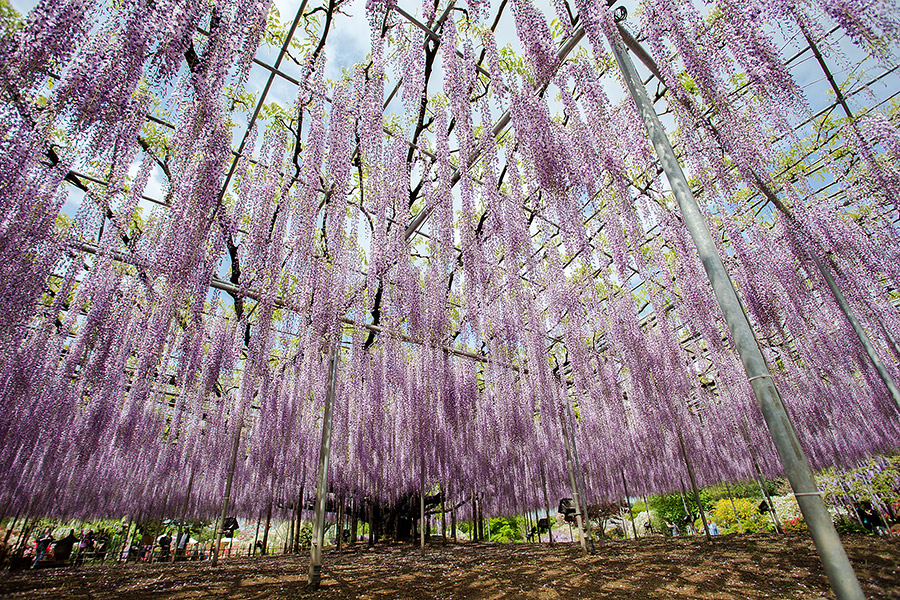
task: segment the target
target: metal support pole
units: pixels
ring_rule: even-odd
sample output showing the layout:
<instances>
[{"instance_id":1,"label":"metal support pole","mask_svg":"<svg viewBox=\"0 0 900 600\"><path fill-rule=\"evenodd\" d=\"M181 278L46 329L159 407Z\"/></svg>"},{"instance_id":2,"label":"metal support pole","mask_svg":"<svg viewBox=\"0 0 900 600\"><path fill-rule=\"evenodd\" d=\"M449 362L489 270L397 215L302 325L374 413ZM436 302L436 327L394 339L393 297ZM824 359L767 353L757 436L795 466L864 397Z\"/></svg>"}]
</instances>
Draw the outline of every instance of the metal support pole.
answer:
<instances>
[{"instance_id":1,"label":"metal support pole","mask_svg":"<svg viewBox=\"0 0 900 600\"><path fill-rule=\"evenodd\" d=\"M194 471L192 470L189 479L186 495L182 509L181 519L180 521L178 533L175 540L174 549L171 554L170 560L173 564L176 560L176 557L181 539L184 532L184 526L190 498L194 477ZM187 543L185 546L185 551L187 548Z\"/></svg>"},{"instance_id":2,"label":"metal support pole","mask_svg":"<svg viewBox=\"0 0 900 600\"><path fill-rule=\"evenodd\" d=\"M783 534L783 531L779 524L776 511L773 503L768 493L763 484L762 478L761 476L756 480L760 488L766 503L767 503L769 515L773 522L773 525L777 533Z\"/></svg>"},{"instance_id":3,"label":"metal support pole","mask_svg":"<svg viewBox=\"0 0 900 600\"><path fill-rule=\"evenodd\" d=\"M132 536L131 531L132 525L136 523L131 519L127 524L125 533L123 541L122 549L120 552L120 557L123 550L126 556L125 561L127 563L131 548L131 540ZM118 563L119 558L118 556L117 561Z\"/></svg>"},{"instance_id":4,"label":"metal support pole","mask_svg":"<svg viewBox=\"0 0 900 600\"><path fill-rule=\"evenodd\" d=\"M14 546L12 553L16 553L20 548L24 548L24 542L30 532L29 525L29 517L26 516L23 522L22 528ZM130 521L129 526L130 528Z\"/></svg>"},{"instance_id":5,"label":"metal support pole","mask_svg":"<svg viewBox=\"0 0 900 600\"><path fill-rule=\"evenodd\" d=\"M900 409L900 392L896 383L886 369L871 339L860 324L855 314L831 274L831 270L822 264L816 253L822 251L811 248L806 251L814 262L819 272L825 280L832 294L860 342L867 356L879 375L895 405ZM836 95L837 103L841 105L852 126L859 137L863 137L857 126L853 115L840 88L835 81L818 47L806 28L801 18L797 17L798 24L808 44ZM656 64L643 48L620 24L618 29L625 43L661 83L663 78ZM778 199L774 191L768 187L762 179L754 175L756 184L760 190L774 206L792 222L797 223L796 219L789 209ZM889 344L893 344L895 351L900 352L890 333L881 325ZM836 271L835 264L826 256L829 266ZM689 108L686 103L675 98L675 102L680 102L685 108ZM718 135L714 126L713 131Z\"/></svg>"},{"instance_id":6,"label":"metal support pole","mask_svg":"<svg viewBox=\"0 0 900 600\"><path fill-rule=\"evenodd\" d=\"M652 513L651 508L649 504L645 495L643 494L642 499L644 503L645 509L648 515L648 523L650 534L654 534L652 523Z\"/></svg>"},{"instance_id":7,"label":"metal support pole","mask_svg":"<svg viewBox=\"0 0 900 600\"><path fill-rule=\"evenodd\" d=\"M725 484L727 493L728 493L735 517L738 524L739 530L742 535L744 531L737 509L735 505L733 496L730 490L730 487L727 482Z\"/></svg>"},{"instance_id":8,"label":"metal support pole","mask_svg":"<svg viewBox=\"0 0 900 600\"><path fill-rule=\"evenodd\" d=\"M345 514L344 505L344 498L341 494L338 499L339 500L337 520L336 524L337 540L336 544L338 554L343 550L343 538Z\"/></svg>"},{"instance_id":9,"label":"metal support pole","mask_svg":"<svg viewBox=\"0 0 900 600\"><path fill-rule=\"evenodd\" d=\"M163 526L163 519L164 518L160 517L160 521L154 531L149 554L148 559L149 564L153 562L153 552L157 543L157 541L160 536L160 530Z\"/></svg>"},{"instance_id":10,"label":"metal support pole","mask_svg":"<svg viewBox=\"0 0 900 600\"><path fill-rule=\"evenodd\" d=\"M374 547L375 543L375 502L374 498L369 500L368 507L368 534L367 547Z\"/></svg>"},{"instance_id":11,"label":"metal support pole","mask_svg":"<svg viewBox=\"0 0 900 600\"><path fill-rule=\"evenodd\" d=\"M724 265L671 145L656 114L646 90L642 85L618 32L610 31L608 37L614 54L630 93L638 109L682 213L682 217L691 235L726 321L757 401L764 417L786 474L791 484L831 585L839 600L862 600L864 595L817 487L808 461L760 350Z\"/></svg>"},{"instance_id":12,"label":"metal support pole","mask_svg":"<svg viewBox=\"0 0 900 600\"><path fill-rule=\"evenodd\" d=\"M325 508L328 480L328 471L330 456L334 397L340 356L341 331L337 330L335 334L336 338L331 358L329 382L325 400L316 492L316 500L314 512L313 531L311 543L311 559L308 577L308 582L311 588L318 589L321 581L322 555L325 532L324 524L325 516Z\"/></svg>"},{"instance_id":13,"label":"metal support pole","mask_svg":"<svg viewBox=\"0 0 900 600\"><path fill-rule=\"evenodd\" d=\"M756 479L764 499L769 508L769 514L776 532L780 534L784 533L782 529L773 503L763 483L763 474L755 457L751 451L750 455L757 474Z\"/></svg>"},{"instance_id":14,"label":"metal support pole","mask_svg":"<svg viewBox=\"0 0 900 600\"><path fill-rule=\"evenodd\" d=\"M582 524L579 524L580 529L584 524L583 535L587 535L586 536L590 554L595 554L596 550L594 545L590 521L585 504L585 485L583 473L581 467L574 434L575 428L574 412L568 397L567 387L563 387L565 395L564 401L569 422L569 435L571 442L572 454L578 490L579 502L578 506L579 512L582 516Z\"/></svg>"},{"instance_id":15,"label":"metal support pole","mask_svg":"<svg viewBox=\"0 0 900 600\"><path fill-rule=\"evenodd\" d=\"M473 520L473 528L474 536L472 537L472 541L481 541L481 525L480 514L478 508L478 500L474 491L472 492Z\"/></svg>"},{"instance_id":16,"label":"metal support pole","mask_svg":"<svg viewBox=\"0 0 900 600\"><path fill-rule=\"evenodd\" d=\"M895 405L900 411L900 390L888 372L872 341L859 322L845 297L829 271L821 262L813 251L809 253L826 282L835 299L851 326L870 361L875 368Z\"/></svg>"},{"instance_id":17,"label":"metal support pole","mask_svg":"<svg viewBox=\"0 0 900 600\"><path fill-rule=\"evenodd\" d=\"M472 495L472 532L470 536L470 541L479 541L479 521L477 505L477 501L475 492L473 490Z\"/></svg>"},{"instance_id":18,"label":"metal support pole","mask_svg":"<svg viewBox=\"0 0 900 600\"><path fill-rule=\"evenodd\" d=\"M623 468L621 472L622 479L625 496L625 499L629 509L629 514L631 518L632 530L633 530L634 538L637 539L638 537L634 516L628 490L625 476Z\"/></svg>"},{"instance_id":19,"label":"metal support pole","mask_svg":"<svg viewBox=\"0 0 900 600\"><path fill-rule=\"evenodd\" d=\"M890 519L890 516L879 496L875 492L871 484L871 478L863 471L864 482L867 490L872 500L872 503L875 509L879 511L881 518L885 521Z\"/></svg>"},{"instance_id":20,"label":"metal support pole","mask_svg":"<svg viewBox=\"0 0 900 600\"><path fill-rule=\"evenodd\" d=\"M351 535L349 543L350 547L355 547L358 535L359 509L359 501L354 497L351 501L351 520L350 525Z\"/></svg>"},{"instance_id":21,"label":"metal support pole","mask_svg":"<svg viewBox=\"0 0 900 600\"><path fill-rule=\"evenodd\" d=\"M589 554L584 532L583 527L581 501L573 464L572 451L572 447L566 422L566 417L563 413L561 416L562 431L565 443L566 456L566 460L576 513L576 520L579 533L579 538L582 549L585 555Z\"/></svg>"},{"instance_id":22,"label":"metal support pole","mask_svg":"<svg viewBox=\"0 0 900 600\"><path fill-rule=\"evenodd\" d=\"M702 504L692 464L689 460L681 433L677 430L677 434L683 458L686 465L693 492L700 514L705 536L707 541L712 542L712 540L704 510Z\"/></svg>"},{"instance_id":23,"label":"metal support pole","mask_svg":"<svg viewBox=\"0 0 900 600\"><path fill-rule=\"evenodd\" d=\"M457 522L456 505L455 501L451 500L451 540L455 543L457 540ZM454 497L452 491L453 493L452 479L448 486L448 495L451 499Z\"/></svg>"},{"instance_id":24,"label":"metal support pole","mask_svg":"<svg viewBox=\"0 0 900 600\"><path fill-rule=\"evenodd\" d=\"M296 510L295 520L296 524L293 535L292 545L292 553L300 553L300 540L302 521L302 509L304 493L304 486L301 484L299 489Z\"/></svg>"},{"instance_id":25,"label":"metal support pole","mask_svg":"<svg viewBox=\"0 0 900 600\"><path fill-rule=\"evenodd\" d=\"M879 325L895 356L900 360L900 345L895 337L891 333L888 328L884 324L884 322L879 319Z\"/></svg>"},{"instance_id":26,"label":"metal support pole","mask_svg":"<svg viewBox=\"0 0 900 600\"><path fill-rule=\"evenodd\" d=\"M227 515L234 475L236 468L237 458L240 446L240 441L243 424L243 415L238 415L234 431L232 453L226 482L226 486L216 533L216 542L210 566L217 567L222 536L222 528Z\"/></svg>"}]
</instances>

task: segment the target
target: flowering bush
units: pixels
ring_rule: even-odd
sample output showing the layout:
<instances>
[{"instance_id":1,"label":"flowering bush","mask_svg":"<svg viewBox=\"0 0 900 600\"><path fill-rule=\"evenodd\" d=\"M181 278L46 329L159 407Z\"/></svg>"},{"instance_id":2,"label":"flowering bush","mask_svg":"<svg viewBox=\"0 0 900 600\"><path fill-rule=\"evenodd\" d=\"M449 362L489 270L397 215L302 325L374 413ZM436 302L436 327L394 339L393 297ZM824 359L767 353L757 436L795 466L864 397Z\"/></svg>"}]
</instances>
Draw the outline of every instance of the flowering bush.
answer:
<instances>
[{"instance_id":1,"label":"flowering bush","mask_svg":"<svg viewBox=\"0 0 900 600\"><path fill-rule=\"evenodd\" d=\"M720 499L715 503L711 512L711 519L718 524L722 533L731 533L743 531L750 532L768 531L772 530L771 522L767 516L760 513L758 509L758 501L744 498L735 498L733 506L730 499Z\"/></svg>"},{"instance_id":2,"label":"flowering bush","mask_svg":"<svg viewBox=\"0 0 900 600\"><path fill-rule=\"evenodd\" d=\"M808 531L806 524L802 517L798 517L782 521L782 527L785 533L804 533Z\"/></svg>"}]
</instances>

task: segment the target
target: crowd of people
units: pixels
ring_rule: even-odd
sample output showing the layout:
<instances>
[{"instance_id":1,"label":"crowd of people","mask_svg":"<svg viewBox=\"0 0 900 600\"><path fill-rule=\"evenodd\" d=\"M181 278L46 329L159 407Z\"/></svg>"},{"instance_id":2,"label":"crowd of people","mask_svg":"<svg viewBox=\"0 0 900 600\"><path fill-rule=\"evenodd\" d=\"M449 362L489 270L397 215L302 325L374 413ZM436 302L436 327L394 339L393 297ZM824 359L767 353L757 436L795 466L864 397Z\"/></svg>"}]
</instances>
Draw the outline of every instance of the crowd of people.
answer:
<instances>
[{"instance_id":1,"label":"crowd of people","mask_svg":"<svg viewBox=\"0 0 900 600\"><path fill-rule=\"evenodd\" d=\"M66 535L57 539L53 536L53 528L43 528L31 545L24 539L11 547L9 543L10 532L8 531L6 538L0 542L0 564L8 564L12 567L27 567L36 568L40 566L70 564L81 565L87 558L94 558L99 554L105 554L108 543L107 535L98 536L94 530L82 531L76 536L74 529L70 529Z\"/></svg>"},{"instance_id":2,"label":"crowd of people","mask_svg":"<svg viewBox=\"0 0 900 600\"><path fill-rule=\"evenodd\" d=\"M697 535L699 531L696 526L695 523L699 516L689 515L682 520L682 524L688 535ZM677 537L681 535L681 530L677 522L666 522L669 532L672 537ZM719 528L716 523L712 521L707 521L707 528L710 535L720 535L721 533Z\"/></svg>"},{"instance_id":3,"label":"crowd of people","mask_svg":"<svg viewBox=\"0 0 900 600\"><path fill-rule=\"evenodd\" d=\"M871 501L866 500L857 503L853 507L854 516L859 525L869 533L876 535L900 534L900 522L894 523L890 527L885 518L887 516L874 507ZM691 514L679 520L665 522L669 535L675 538L684 534L691 535L697 535L702 533L702 528L698 528L696 523L700 520L700 516ZM708 520L707 525L709 535L721 535L720 530L716 523ZM764 500L759 507L760 513L766 513L772 510Z\"/></svg>"},{"instance_id":4,"label":"crowd of people","mask_svg":"<svg viewBox=\"0 0 900 600\"><path fill-rule=\"evenodd\" d=\"M0 564L14 568L35 568L72 565L81 566L87 561L117 560L122 561L166 562L171 560L173 551L177 560L206 560L210 555L210 550L191 538L189 529L179 533L164 531L154 539L151 535L145 534L130 543L124 541L127 533L124 529L116 534L104 531L82 530L77 535L73 528L65 535L56 539L53 528L42 528L33 539L26 530L17 543L9 545L10 530L4 540L0 540ZM111 543L117 537L119 544Z\"/></svg>"}]
</instances>

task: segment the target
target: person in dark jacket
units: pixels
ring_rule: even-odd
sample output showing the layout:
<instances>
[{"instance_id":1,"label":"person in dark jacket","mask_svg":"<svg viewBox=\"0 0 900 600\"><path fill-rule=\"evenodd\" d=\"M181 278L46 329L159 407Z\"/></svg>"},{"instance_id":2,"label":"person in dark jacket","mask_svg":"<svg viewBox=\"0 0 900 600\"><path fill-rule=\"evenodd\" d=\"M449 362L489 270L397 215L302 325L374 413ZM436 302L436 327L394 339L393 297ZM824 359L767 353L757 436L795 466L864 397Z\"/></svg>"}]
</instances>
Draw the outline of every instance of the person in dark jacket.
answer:
<instances>
[{"instance_id":1,"label":"person in dark jacket","mask_svg":"<svg viewBox=\"0 0 900 600\"><path fill-rule=\"evenodd\" d=\"M872 533L876 534L881 534L886 532L886 527L884 521L878 511L874 509L870 501L862 501L857 507L857 513L863 526Z\"/></svg>"},{"instance_id":2,"label":"person in dark jacket","mask_svg":"<svg viewBox=\"0 0 900 600\"><path fill-rule=\"evenodd\" d=\"M65 537L56 542L54 549L54 559L61 562L66 561L70 558L74 546L78 539L74 534L74 530L70 530L70 533Z\"/></svg>"},{"instance_id":3,"label":"person in dark jacket","mask_svg":"<svg viewBox=\"0 0 900 600\"><path fill-rule=\"evenodd\" d=\"M44 535L38 539L35 552L35 559L31 568L35 568L43 558L54 540L51 529L46 529Z\"/></svg>"}]
</instances>

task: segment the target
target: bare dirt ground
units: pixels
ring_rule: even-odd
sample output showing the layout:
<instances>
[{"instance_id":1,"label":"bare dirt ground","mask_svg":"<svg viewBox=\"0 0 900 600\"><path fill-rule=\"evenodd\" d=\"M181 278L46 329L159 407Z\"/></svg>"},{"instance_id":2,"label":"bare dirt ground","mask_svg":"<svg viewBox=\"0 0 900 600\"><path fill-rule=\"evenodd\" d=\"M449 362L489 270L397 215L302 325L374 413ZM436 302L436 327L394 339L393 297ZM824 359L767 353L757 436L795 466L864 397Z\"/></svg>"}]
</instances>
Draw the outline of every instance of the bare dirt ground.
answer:
<instances>
[{"instance_id":1,"label":"bare dirt ground","mask_svg":"<svg viewBox=\"0 0 900 600\"><path fill-rule=\"evenodd\" d=\"M72 599L111 600L215 598L225 600L252 599L485 599L519 598L540 600L578 598L647 599L754 599L771 598L810 599L833 598L809 537L756 534L719 536L711 546L699 537L665 538L657 537L599 543L596 556L583 557L578 546L562 545L472 543L442 546L437 541L424 555L409 545L379 545L374 551L359 547L341 554L327 552L321 590L311 591L306 587L307 555L225 559L217 569L203 563L110 565L0 573L0 597L14 599L45 597ZM868 598L900 598L900 539L893 537L849 536L843 540Z\"/></svg>"}]
</instances>

